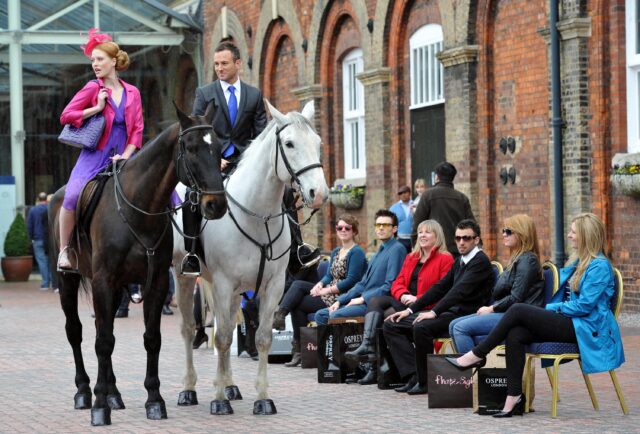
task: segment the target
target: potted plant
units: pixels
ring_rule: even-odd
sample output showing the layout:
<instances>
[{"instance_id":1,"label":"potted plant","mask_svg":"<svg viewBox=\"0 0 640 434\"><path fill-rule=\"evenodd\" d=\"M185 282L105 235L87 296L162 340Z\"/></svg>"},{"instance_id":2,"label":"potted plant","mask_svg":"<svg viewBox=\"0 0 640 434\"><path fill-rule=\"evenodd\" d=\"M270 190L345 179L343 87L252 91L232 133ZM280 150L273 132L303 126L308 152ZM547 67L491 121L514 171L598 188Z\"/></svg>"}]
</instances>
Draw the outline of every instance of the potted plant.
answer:
<instances>
[{"instance_id":1,"label":"potted plant","mask_svg":"<svg viewBox=\"0 0 640 434\"><path fill-rule=\"evenodd\" d=\"M25 221L22 215L18 213L11 225L7 233L4 243L4 247L5 257L2 258L1 265L3 275L6 281L27 281L31 272L33 265L33 259L30 253L30 241L27 232Z\"/></svg>"},{"instance_id":2,"label":"potted plant","mask_svg":"<svg viewBox=\"0 0 640 434\"><path fill-rule=\"evenodd\" d=\"M365 193L365 186L354 186L350 184L337 184L330 189L329 196L330 201L337 207L348 210L359 209L362 207Z\"/></svg>"},{"instance_id":3,"label":"potted plant","mask_svg":"<svg viewBox=\"0 0 640 434\"><path fill-rule=\"evenodd\" d=\"M622 194L631 196L640 197L640 154L617 154L614 158L613 163L613 167L611 180L617 191Z\"/></svg>"}]
</instances>

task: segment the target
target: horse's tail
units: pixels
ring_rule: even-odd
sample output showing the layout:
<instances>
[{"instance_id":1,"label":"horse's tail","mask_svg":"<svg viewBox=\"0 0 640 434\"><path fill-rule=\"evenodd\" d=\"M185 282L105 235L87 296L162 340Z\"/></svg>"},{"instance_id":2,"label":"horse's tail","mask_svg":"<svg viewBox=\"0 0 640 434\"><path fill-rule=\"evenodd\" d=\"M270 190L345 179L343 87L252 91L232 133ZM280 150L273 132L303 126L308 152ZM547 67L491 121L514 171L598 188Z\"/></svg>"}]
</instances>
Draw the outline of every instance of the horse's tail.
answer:
<instances>
[{"instance_id":1,"label":"horse's tail","mask_svg":"<svg viewBox=\"0 0 640 434\"><path fill-rule=\"evenodd\" d=\"M80 285L79 287L81 288L85 295L87 295L91 294L92 288L90 279L83 276L80 280Z\"/></svg>"}]
</instances>

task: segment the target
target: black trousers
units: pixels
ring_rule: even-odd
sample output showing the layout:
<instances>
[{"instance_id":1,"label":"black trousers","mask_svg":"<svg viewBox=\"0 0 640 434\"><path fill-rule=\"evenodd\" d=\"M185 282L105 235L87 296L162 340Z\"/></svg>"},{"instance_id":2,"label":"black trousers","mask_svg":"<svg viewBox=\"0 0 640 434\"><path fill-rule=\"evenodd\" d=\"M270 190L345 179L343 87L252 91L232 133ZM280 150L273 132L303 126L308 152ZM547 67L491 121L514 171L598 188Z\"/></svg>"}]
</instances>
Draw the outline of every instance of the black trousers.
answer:
<instances>
[{"instance_id":1,"label":"black trousers","mask_svg":"<svg viewBox=\"0 0 640 434\"><path fill-rule=\"evenodd\" d=\"M294 331L293 337L296 341L300 342L300 327L304 327L308 325L307 315L327 307L321 297L315 297L310 295L310 291L315 284L304 280L296 280L291 285L285 294L280 304L280 308L284 309L290 312Z\"/></svg>"},{"instance_id":2,"label":"black trousers","mask_svg":"<svg viewBox=\"0 0 640 434\"><path fill-rule=\"evenodd\" d=\"M396 323L385 321L383 325L383 330L386 343L401 376L405 378L411 375L416 375L420 384L425 385L427 381L427 355L433 353L434 349L433 339L448 336L449 323L460 316L449 312L444 312L437 318L430 320L424 320L414 325L413 322L419 313L413 314Z\"/></svg>"},{"instance_id":3,"label":"black trousers","mask_svg":"<svg viewBox=\"0 0 640 434\"><path fill-rule=\"evenodd\" d=\"M372 312L377 312L381 313L384 318L398 311L406 309L406 306L401 303L392 296L385 296L373 297L367 305L367 313Z\"/></svg>"},{"instance_id":4,"label":"black trousers","mask_svg":"<svg viewBox=\"0 0 640 434\"><path fill-rule=\"evenodd\" d=\"M526 346L534 342L556 342L573 343L577 342L575 331L571 318L555 312L549 311L539 307L523 303L519 303L510 307L506 313L485 340L471 350L477 357L485 357L491 350L504 341L506 345L507 387L508 396L517 396L522 394L522 379L525 362Z\"/></svg>"}]
</instances>

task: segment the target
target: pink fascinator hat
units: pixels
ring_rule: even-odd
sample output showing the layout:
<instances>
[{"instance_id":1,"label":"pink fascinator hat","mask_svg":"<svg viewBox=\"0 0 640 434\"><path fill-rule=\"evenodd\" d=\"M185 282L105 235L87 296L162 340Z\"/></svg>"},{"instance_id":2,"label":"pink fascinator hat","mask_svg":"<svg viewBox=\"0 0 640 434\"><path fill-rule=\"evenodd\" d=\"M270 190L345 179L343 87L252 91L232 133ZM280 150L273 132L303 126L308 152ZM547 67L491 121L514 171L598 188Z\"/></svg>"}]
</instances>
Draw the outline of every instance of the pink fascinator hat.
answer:
<instances>
[{"instance_id":1,"label":"pink fascinator hat","mask_svg":"<svg viewBox=\"0 0 640 434\"><path fill-rule=\"evenodd\" d=\"M86 45L81 45L81 49L83 49L85 56L90 57L93 50L96 46L100 44L105 42L112 41L112 37L107 34L103 33L99 33L99 29L91 28L89 32L87 40Z\"/></svg>"}]
</instances>

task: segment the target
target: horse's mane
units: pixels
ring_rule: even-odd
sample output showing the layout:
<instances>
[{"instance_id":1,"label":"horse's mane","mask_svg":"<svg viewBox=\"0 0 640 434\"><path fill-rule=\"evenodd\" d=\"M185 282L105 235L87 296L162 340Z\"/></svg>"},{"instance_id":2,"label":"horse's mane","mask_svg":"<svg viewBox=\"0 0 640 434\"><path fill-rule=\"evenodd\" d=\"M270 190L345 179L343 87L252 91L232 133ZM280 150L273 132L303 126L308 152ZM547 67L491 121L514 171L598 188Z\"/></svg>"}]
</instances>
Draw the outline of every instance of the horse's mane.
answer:
<instances>
[{"instance_id":1,"label":"horse's mane","mask_svg":"<svg viewBox=\"0 0 640 434\"><path fill-rule=\"evenodd\" d=\"M259 146L255 146L255 144L266 142L270 145L275 145L276 135L274 134L270 136L271 131L277 129L277 123L272 119L267 125L260 135L251 142L252 146L249 146L242 154L238 163L238 168L246 161L250 159L253 154L259 152L258 150ZM287 115L290 124L302 129L306 127L315 132L315 129L313 125L308 119L298 112L289 112Z\"/></svg>"},{"instance_id":2,"label":"horse's mane","mask_svg":"<svg viewBox=\"0 0 640 434\"><path fill-rule=\"evenodd\" d=\"M176 126L179 123L173 123L162 131L156 136L152 139L146 142L141 148L138 152L136 152L132 158L136 157L139 155L147 155L145 154L152 151L148 150L153 148L155 143L161 140L166 140L167 136L171 134L176 134Z\"/></svg>"}]
</instances>

